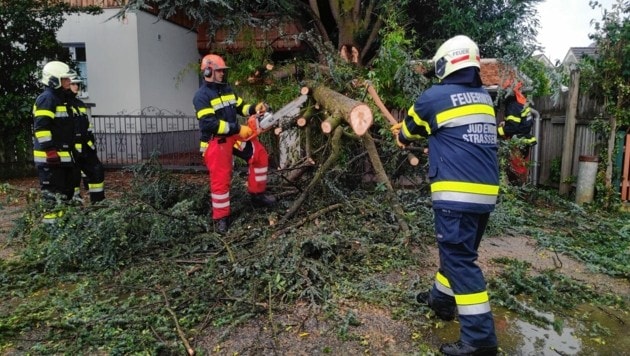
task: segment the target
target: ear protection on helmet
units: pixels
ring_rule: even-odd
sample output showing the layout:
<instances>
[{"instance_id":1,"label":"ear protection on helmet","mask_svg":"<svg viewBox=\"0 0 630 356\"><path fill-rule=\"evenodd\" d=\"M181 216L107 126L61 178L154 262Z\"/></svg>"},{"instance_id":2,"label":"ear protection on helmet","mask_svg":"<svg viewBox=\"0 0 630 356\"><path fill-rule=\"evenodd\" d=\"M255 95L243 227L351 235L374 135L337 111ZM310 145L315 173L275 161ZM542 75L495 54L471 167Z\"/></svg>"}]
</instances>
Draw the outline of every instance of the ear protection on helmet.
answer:
<instances>
[{"instance_id":1,"label":"ear protection on helmet","mask_svg":"<svg viewBox=\"0 0 630 356\"><path fill-rule=\"evenodd\" d=\"M54 88L58 88L61 86L60 79L56 77L52 76L50 76L50 77L47 84L45 84L49 87Z\"/></svg>"},{"instance_id":2,"label":"ear protection on helmet","mask_svg":"<svg viewBox=\"0 0 630 356\"><path fill-rule=\"evenodd\" d=\"M204 69L203 74L203 76L206 77L211 77L213 72L213 71L210 65L209 65Z\"/></svg>"},{"instance_id":3,"label":"ear protection on helmet","mask_svg":"<svg viewBox=\"0 0 630 356\"><path fill-rule=\"evenodd\" d=\"M444 57L442 57L436 61L435 66L435 74L437 77L441 77L444 76L448 62L448 60Z\"/></svg>"}]
</instances>

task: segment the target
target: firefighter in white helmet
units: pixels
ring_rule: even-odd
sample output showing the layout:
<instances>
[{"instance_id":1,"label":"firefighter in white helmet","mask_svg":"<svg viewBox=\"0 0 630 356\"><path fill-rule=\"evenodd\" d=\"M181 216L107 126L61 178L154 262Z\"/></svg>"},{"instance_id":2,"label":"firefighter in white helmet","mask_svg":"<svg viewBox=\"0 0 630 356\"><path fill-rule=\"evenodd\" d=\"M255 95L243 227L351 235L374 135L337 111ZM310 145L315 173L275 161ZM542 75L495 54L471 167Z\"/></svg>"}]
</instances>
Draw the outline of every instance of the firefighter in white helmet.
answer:
<instances>
[{"instance_id":1,"label":"firefighter in white helmet","mask_svg":"<svg viewBox=\"0 0 630 356\"><path fill-rule=\"evenodd\" d=\"M403 147L422 137L428 137L429 174L436 236L439 249L440 263L433 286L429 292L420 293L415 297L418 302L428 304L440 319L453 320L458 314L460 326L459 340L441 345L440 350L445 355L495 355L497 351L497 341L494 323L483 273L476 262L478 255L477 251L491 212L494 208L499 190L499 179L497 153L497 129L493 102L489 94L482 86L480 75L480 56L478 47L470 38L460 35L450 39L440 46L433 59L436 75L441 82L424 91L408 111L408 115L401 124L392 127L399 145Z\"/></svg>"},{"instance_id":2,"label":"firefighter in white helmet","mask_svg":"<svg viewBox=\"0 0 630 356\"><path fill-rule=\"evenodd\" d=\"M263 145L257 140L247 140L252 136L253 132L251 128L238 122L238 115L246 117L255 114L262 114L268 110L267 106L263 103L254 106L246 103L237 95L226 81L226 73L227 67L223 58L215 54L208 54L201 60L201 70L204 82L195 94L193 101L201 133L201 149L210 177L210 183L212 214L216 231L221 234L225 234L229 228L230 220L230 189L233 167L233 155L247 161L249 171L247 186L254 207L272 207L275 203L275 197L265 194L267 181L268 163L268 155Z\"/></svg>"},{"instance_id":3,"label":"firefighter in white helmet","mask_svg":"<svg viewBox=\"0 0 630 356\"><path fill-rule=\"evenodd\" d=\"M44 201L53 206L57 196L66 201L70 200L74 192L75 172L74 162L71 154L75 134L73 113L68 110L68 104L72 96L70 89L71 77L76 73L66 64L59 61L51 61L44 65L42 72L41 81L45 87L44 91L38 96L33 107L34 125L34 161L37 168L39 179ZM49 211L44 217L44 222L53 222L61 215L60 211L55 212Z\"/></svg>"},{"instance_id":4,"label":"firefighter in white helmet","mask_svg":"<svg viewBox=\"0 0 630 356\"><path fill-rule=\"evenodd\" d=\"M94 204L105 199L105 194L104 186L105 172L103 165L98 157L96 149L96 139L93 130L93 126L88 115L87 108L84 102L77 97L83 80L77 74L71 78L71 84L70 88L73 94L71 101L71 107L76 108L75 123L75 140L73 154L77 168L81 172L75 185L75 192L74 196L80 198L80 180L82 178L87 188L90 199L90 203Z\"/></svg>"}]
</instances>

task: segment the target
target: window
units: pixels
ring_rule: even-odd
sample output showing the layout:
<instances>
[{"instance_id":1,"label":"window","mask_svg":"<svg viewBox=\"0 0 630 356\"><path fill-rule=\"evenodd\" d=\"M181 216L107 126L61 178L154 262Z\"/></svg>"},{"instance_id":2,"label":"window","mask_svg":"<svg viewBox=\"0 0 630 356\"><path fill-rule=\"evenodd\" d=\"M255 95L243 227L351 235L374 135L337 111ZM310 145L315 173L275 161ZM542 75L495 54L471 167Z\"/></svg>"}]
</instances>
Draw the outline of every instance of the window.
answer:
<instances>
[{"instance_id":1,"label":"window","mask_svg":"<svg viewBox=\"0 0 630 356\"><path fill-rule=\"evenodd\" d=\"M68 44L64 44L64 47L68 48L71 58L76 64L76 67L82 79L82 82L79 94L78 95L79 98L88 98L88 81L87 60L85 44L83 43L70 43Z\"/></svg>"}]
</instances>

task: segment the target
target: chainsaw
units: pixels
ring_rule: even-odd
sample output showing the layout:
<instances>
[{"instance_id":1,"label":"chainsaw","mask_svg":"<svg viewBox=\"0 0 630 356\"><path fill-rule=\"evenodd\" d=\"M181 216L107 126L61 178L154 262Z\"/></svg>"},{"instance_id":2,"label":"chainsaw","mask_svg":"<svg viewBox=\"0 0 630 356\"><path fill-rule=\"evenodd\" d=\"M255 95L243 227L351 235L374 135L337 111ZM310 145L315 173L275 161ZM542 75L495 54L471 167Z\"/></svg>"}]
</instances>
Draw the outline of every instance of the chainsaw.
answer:
<instances>
[{"instance_id":1,"label":"chainsaw","mask_svg":"<svg viewBox=\"0 0 630 356\"><path fill-rule=\"evenodd\" d=\"M254 133L246 140L251 140L257 137L258 135L277 127L279 123L285 120L292 119L298 116L302 106L306 101L308 97L307 95L302 95L284 106L276 112L267 111L263 113L251 115L248 119L247 124Z\"/></svg>"}]
</instances>

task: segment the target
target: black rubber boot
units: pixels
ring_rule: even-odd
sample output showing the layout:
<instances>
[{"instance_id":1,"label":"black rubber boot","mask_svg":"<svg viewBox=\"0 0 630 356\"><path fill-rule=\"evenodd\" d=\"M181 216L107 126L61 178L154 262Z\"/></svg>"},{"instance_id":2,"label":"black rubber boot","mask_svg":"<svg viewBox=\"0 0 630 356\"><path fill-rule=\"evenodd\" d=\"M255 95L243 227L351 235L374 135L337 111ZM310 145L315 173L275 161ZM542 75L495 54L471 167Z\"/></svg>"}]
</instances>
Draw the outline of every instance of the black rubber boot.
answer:
<instances>
[{"instance_id":1,"label":"black rubber boot","mask_svg":"<svg viewBox=\"0 0 630 356\"><path fill-rule=\"evenodd\" d=\"M252 205L257 208L262 207L272 207L275 205L276 201L275 197L274 197L270 195L266 195L265 193L261 193L257 194L250 194L251 198Z\"/></svg>"},{"instance_id":2,"label":"black rubber boot","mask_svg":"<svg viewBox=\"0 0 630 356\"><path fill-rule=\"evenodd\" d=\"M226 234L229 228L229 217L225 217L220 219L214 220L214 224L215 230L218 233L222 235Z\"/></svg>"},{"instance_id":3,"label":"black rubber boot","mask_svg":"<svg viewBox=\"0 0 630 356\"><path fill-rule=\"evenodd\" d=\"M456 341L458 342L442 344L439 351L446 355L458 356L463 355L486 356L493 356L497 355L498 349L496 346L480 347L475 347L467 344L461 341Z\"/></svg>"},{"instance_id":4,"label":"black rubber boot","mask_svg":"<svg viewBox=\"0 0 630 356\"><path fill-rule=\"evenodd\" d=\"M416 302L420 304L428 305L435 313L438 318L445 321L450 321L454 320L456 312L456 306L450 306L436 305L436 303L433 303L430 292L421 292L416 295Z\"/></svg>"}]
</instances>

